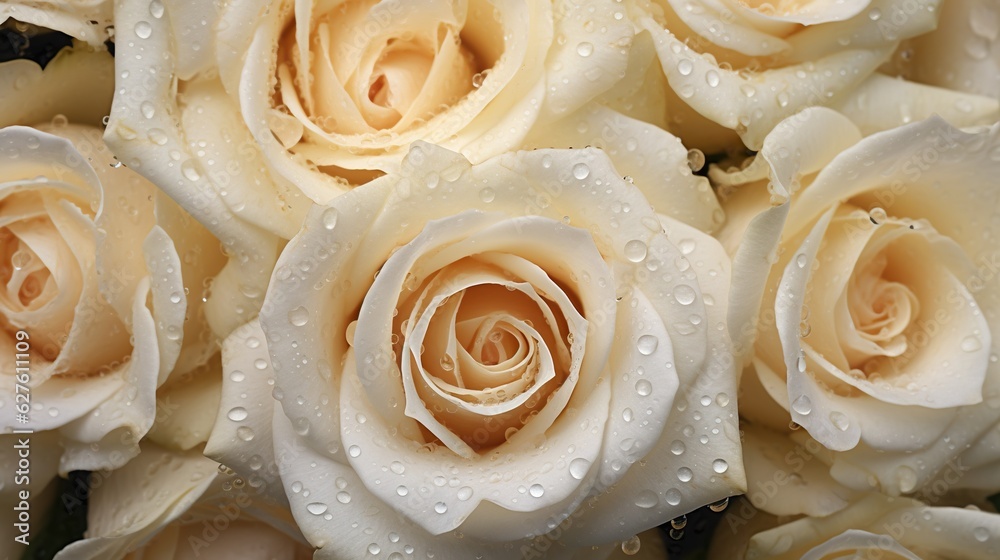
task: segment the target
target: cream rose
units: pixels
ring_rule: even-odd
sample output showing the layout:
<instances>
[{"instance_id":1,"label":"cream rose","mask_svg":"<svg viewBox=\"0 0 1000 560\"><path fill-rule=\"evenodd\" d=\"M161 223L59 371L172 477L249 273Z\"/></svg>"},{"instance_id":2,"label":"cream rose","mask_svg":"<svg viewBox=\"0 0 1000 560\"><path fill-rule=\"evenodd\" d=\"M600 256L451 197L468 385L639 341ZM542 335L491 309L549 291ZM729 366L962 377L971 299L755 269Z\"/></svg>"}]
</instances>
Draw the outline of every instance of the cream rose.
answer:
<instances>
[{"instance_id":1,"label":"cream rose","mask_svg":"<svg viewBox=\"0 0 1000 560\"><path fill-rule=\"evenodd\" d=\"M3 431L26 427L36 430L60 430L66 446L61 471L118 466L138 452L136 442L153 424L156 385L164 381L179 355L185 308L179 258L170 239L153 216L152 187L129 170L112 168L113 159L94 128L58 123L37 128L9 127L0 131L0 144L5 155L0 173L3 182L0 241L3 265L0 276L6 288L2 299L4 360Z\"/></svg>"},{"instance_id":2,"label":"cream rose","mask_svg":"<svg viewBox=\"0 0 1000 560\"><path fill-rule=\"evenodd\" d=\"M248 309L258 305L279 239L293 237L311 203L325 204L354 186L397 168L412 141L429 141L459 152L475 164L512 149L595 146L605 148L621 173L634 178L658 211L711 232L723 218L706 180L689 172L686 148L665 130L642 121L655 122L662 111L662 90L643 86L655 53L647 33L638 38L623 9L611 0L561 1L483 0L287 2L175 3L149 5L145 0L128 0L116 10L118 89L105 138L125 162L160 186L216 234L240 262L232 266L244 284ZM250 317L247 313L219 330L224 333Z\"/></svg>"},{"instance_id":3,"label":"cream rose","mask_svg":"<svg viewBox=\"0 0 1000 560\"><path fill-rule=\"evenodd\" d=\"M54 557L59 560L135 560L152 557L160 559L214 558L266 558L270 560L305 560L312 557L312 551L296 528L286 507L263 500L244 480L197 452L172 452L151 443L142 443L142 454L119 470L92 473L86 537L69 545Z\"/></svg>"},{"instance_id":4,"label":"cream rose","mask_svg":"<svg viewBox=\"0 0 1000 560\"><path fill-rule=\"evenodd\" d=\"M329 557L358 557L368 550L454 557L563 557L629 537L683 513L743 490L730 344L725 329L729 260L714 240L687 225L655 213L637 187L623 180L602 152L542 150L508 154L474 166L460 154L418 142L400 170L314 209L279 261L258 324L238 329L224 344L225 384L219 418L205 453L242 473L278 471L294 515L308 540Z\"/></svg>"},{"instance_id":5,"label":"cream rose","mask_svg":"<svg viewBox=\"0 0 1000 560\"><path fill-rule=\"evenodd\" d=\"M0 64L5 102L1 125L32 124L36 127L8 126L0 131L4 159L0 164L0 277L5 287L0 303L4 360L0 414L4 433L21 428L53 433L64 451L53 467L61 472L118 467L138 453L137 441L154 427L158 389L172 371L188 372L205 363L215 346L204 323L201 301L190 301L188 287L197 283L195 295L200 295L202 280L220 267L216 241L148 182L116 160L101 139L99 124L110 103L112 58L106 53L78 47L63 51L42 70L32 62L21 60ZM82 124L72 124L59 112L65 109ZM164 429L171 425L165 414L155 424ZM73 89L74 99L63 93ZM179 255L175 242L183 245Z\"/></svg>"},{"instance_id":6,"label":"cream rose","mask_svg":"<svg viewBox=\"0 0 1000 560\"><path fill-rule=\"evenodd\" d=\"M869 494L843 510L826 517L807 517L784 523L766 514L754 519L733 521L733 512L722 523L734 527L735 535L727 530L718 530L708 556L709 560L754 559L788 560L831 560L845 557L902 560L988 560L996 557L1000 549L1000 515L972 508L932 507L915 500Z\"/></svg>"},{"instance_id":7,"label":"cream rose","mask_svg":"<svg viewBox=\"0 0 1000 560\"><path fill-rule=\"evenodd\" d=\"M793 437L801 446L813 439L831 452L811 454L830 467L809 471L819 478L824 470L839 484L858 491L873 488L892 495L923 491L937 477L947 475L947 487L995 492L1000 486L994 470L1000 459L1000 372L995 345L1000 294L1000 275L997 271L997 211L1000 193L993 178L1000 169L1000 125L965 133L935 118L865 138L844 116L817 107L786 120L769 135L760 154L742 170L714 168L710 175L730 194L724 204L731 219L719 236L734 255L734 271L743 281L733 285L730 324L738 349L753 367L742 378L742 414L750 424L786 433L793 421ZM850 494L834 488L829 494L849 499ZM762 446L747 445L748 456Z\"/></svg>"},{"instance_id":8,"label":"cream rose","mask_svg":"<svg viewBox=\"0 0 1000 560\"><path fill-rule=\"evenodd\" d=\"M639 25L653 34L659 59L673 94L669 100L670 130L682 137L690 146L713 152L733 146L736 134L749 149L759 150L767 133L782 120L809 106L823 105L844 109L868 133L939 114L960 126L996 120L996 92L988 98L953 93L889 78L876 72L889 59L903 40L934 30L941 4L939 0L852 0L840 2L786 2L674 0L636 0L630 3Z\"/></svg>"}]
</instances>

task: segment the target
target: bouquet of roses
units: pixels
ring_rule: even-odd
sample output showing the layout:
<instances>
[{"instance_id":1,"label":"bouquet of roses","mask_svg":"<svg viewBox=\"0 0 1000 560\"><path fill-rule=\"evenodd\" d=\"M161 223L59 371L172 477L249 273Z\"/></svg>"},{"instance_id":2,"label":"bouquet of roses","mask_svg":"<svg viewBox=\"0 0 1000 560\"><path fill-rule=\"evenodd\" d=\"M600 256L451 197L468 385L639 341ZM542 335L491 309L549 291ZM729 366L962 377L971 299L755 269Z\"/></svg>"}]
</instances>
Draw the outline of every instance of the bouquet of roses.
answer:
<instances>
[{"instance_id":1,"label":"bouquet of roses","mask_svg":"<svg viewBox=\"0 0 1000 560\"><path fill-rule=\"evenodd\" d=\"M991 560L1000 557L1000 41L1000 3L990 0L131 0L0 0L0 508L0 560L210 559L731 559L938 558Z\"/></svg>"}]
</instances>

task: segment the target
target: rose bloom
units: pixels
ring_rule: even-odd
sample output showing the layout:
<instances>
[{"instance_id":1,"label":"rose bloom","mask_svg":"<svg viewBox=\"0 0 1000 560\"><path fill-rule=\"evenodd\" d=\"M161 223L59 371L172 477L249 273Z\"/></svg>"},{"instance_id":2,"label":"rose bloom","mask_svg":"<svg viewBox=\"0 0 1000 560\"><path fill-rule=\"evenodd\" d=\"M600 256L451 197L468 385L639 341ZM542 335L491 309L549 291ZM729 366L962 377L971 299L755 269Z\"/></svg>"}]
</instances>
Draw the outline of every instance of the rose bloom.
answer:
<instances>
[{"instance_id":1,"label":"rose bloom","mask_svg":"<svg viewBox=\"0 0 1000 560\"><path fill-rule=\"evenodd\" d=\"M861 127L872 126L866 133L939 114L960 125L992 122L997 118L996 89L982 93L988 97L959 94L893 79L876 72L891 57L902 41L934 30L940 9L940 0L851 0L839 2L764 2L684 0L633 0L628 4L639 26L652 34L658 56L671 91L668 97L669 130L682 137L687 145L712 153L741 143L758 151L767 133L781 120L808 106L825 105L845 110ZM931 62L940 68L951 67L957 56L942 56Z\"/></svg>"},{"instance_id":2,"label":"rose bloom","mask_svg":"<svg viewBox=\"0 0 1000 560\"><path fill-rule=\"evenodd\" d=\"M105 138L125 162L153 181L215 233L237 259L246 297L243 306L239 324L247 321L259 304L279 243L261 251L267 233L287 240L295 235L311 203L326 204L352 187L398 168L411 142L424 139L460 153L475 163L516 148L604 147L622 175L632 176L658 211L710 232L724 219L706 179L691 174L682 142L653 124L663 119L662 89L647 87L644 79L655 60L651 42L633 46L634 28L621 7L611 0L564 1L482 0L293 2L165 3L128 0L116 9L116 63L118 90Z\"/></svg>"},{"instance_id":3,"label":"rose bloom","mask_svg":"<svg viewBox=\"0 0 1000 560\"><path fill-rule=\"evenodd\" d=\"M113 158L101 141L99 129L57 122L33 128L11 126L0 131L3 154L0 245L3 255L0 276L6 288L2 300L4 354L3 429L60 430L66 447L59 470L85 470L121 464L138 452L136 441L151 428L155 407L155 388L164 380L178 358L186 309L179 259L171 241L154 217L153 187L127 169L112 169ZM15 393L15 351L26 353L29 373L17 382L30 390L30 403ZM16 417L18 403L29 403L27 425Z\"/></svg>"},{"instance_id":4,"label":"rose bloom","mask_svg":"<svg viewBox=\"0 0 1000 560\"><path fill-rule=\"evenodd\" d=\"M782 122L768 137L758 157L741 169L713 169L712 176L729 195L724 204L731 219L719 237L734 255L734 300L742 303L729 314L737 348L752 366L742 377L741 415L747 420L747 463L751 479L773 480L774 468L794 471L795 476L771 486L765 510L796 514L795 508L825 514L842 507L854 491L875 488L890 495L972 488L990 494L1000 489L996 473L1000 450L996 429L1000 414L1000 372L994 338L1000 316L1000 276L997 272L998 207L1000 192L994 178L1000 170L1000 125L963 132L935 118L864 138L846 118L827 109L813 108ZM771 439L790 432L795 444L783 449ZM805 485L826 497L809 505ZM787 458L796 455L810 465L799 469ZM773 497L779 491L798 492L799 497Z\"/></svg>"},{"instance_id":5,"label":"rose bloom","mask_svg":"<svg viewBox=\"0 0 1000 560\"><path fill-rule=\"evenodd\" d=\"M888 497L876 494L869 494L845 509L826 517L808 517L785 521L763 513L745 520L732 510L722 521L724 529L717 531L708 555L709 560L748 560L765 558L776 560L831 560L843 558L877 558L889 560L991 560L1000 553L1000 515L973 508L933 507L912 499Z\"/></svg>"},{"instance_id":6,"label":"rose bloom","mask_svg":"<svg viewBox=\"0 0 1000 560\"><path fill-rule=\"evenodd\" d=\"M474 166L460 154L418 142L400 169L313 210L279 260L258 322L237 330L223 345L225 383L219 417L205 453L248 476L276 471L304 536L327 557L360 557L367 551L452 557L592 557L641 531L744 489L735 413L733 360L725 327L729 260L715 240L687 225L655 213L636 186L624 181L601 150L541 150L508 154Z\"/></svg>"},{"instance_id":7,"label":"rose bloom","mask_svg":"<svg viewBox=\"0 0 1000 560\"><path fill-rule=\"evenodd\" d=\"M52 473L118 467L138 453L137 440L151 431L187 449L205 440L215 411L195 429L195 414L189 414L182 428L178 426L181 415L154 420L159 402L170 402L174 388L192 389L182 379L167 381L170 372L186 374L201 367L218 346L208 335L200 303L188 297L189 285L200 291L203 279L218 270L222 256L216 240L147 181L117 161L103 142L99 124L111 101L113 61L109 54L80 46L61 51L43 70L32 61L18 60L0 64L5 103L0 119L0 133L3 155L0 172L0 279L5 287L0 303L4 360L0 415L4 433L25 427L43 433L61 458L35 473L38 482L50 480ZM194 398L171 404L171 412L185 409ZM17 417L20 412L29 416L26 424ZM4 454L17 452L5 445Z\"/></svg>"},{"instance_id":8,"label":"rose bloom","mask_svg":"<svg viewBox=\"0 0 1000 560\"><path fill-rule=\"evenodd\" d=\"M59 560L136 560L148 558L181 560L195 558L227 559L264 558L271 560L305 560L312 557L312 551L296 528L286 507L272 503L258 495L239 477L197 452L173 452L144 441L140 456L118 470L92 473L89 483L91 489L87 514L87 530L84 538L70 544L54 557Z\"/></svg>"}]
</instances>

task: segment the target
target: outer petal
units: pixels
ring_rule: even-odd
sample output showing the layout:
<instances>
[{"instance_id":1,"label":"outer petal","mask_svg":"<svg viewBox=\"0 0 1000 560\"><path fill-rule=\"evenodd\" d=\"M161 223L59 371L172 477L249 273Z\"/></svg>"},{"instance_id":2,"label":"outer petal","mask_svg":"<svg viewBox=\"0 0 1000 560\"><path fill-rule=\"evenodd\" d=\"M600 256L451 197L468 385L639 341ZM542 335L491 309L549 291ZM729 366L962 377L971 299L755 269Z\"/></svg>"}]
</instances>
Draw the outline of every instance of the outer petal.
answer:
<instances>
[{"instance_id":1,"label":"outer petal","mask_svg":"<svg viewBox=\"0 0 1000 560\"><path fill-rule=\"evenodd\" d=\"M126 164L156 184L217 236L233 256L216 282L230 282L245 289L218 290L206 309L214 330L225 335L258 307L275 254L276 237L237 217L220 194L223 189L209 174L184 137L174 118L179 112L172 87L175 69L173 56L161 57L159 53L170 53L169 23L162 17L150 17L147 4L118 1L115 26L123 31L119 41L126 41L134 54L116 57L119 90L112 107L110 122L105 134L105 140Z\"/></svg>"},{"instance_id":2,"label":"outer petal","mask_svg":"<svg viewBox=\"0 0 1000 560\"><path fill-rule=\"evenodd\" d=\"M100 46L109 39L109 32L113 32L112 19L112 2L108 0L35 0L24 2L0 2L0 24L12 17L19 21L62 32L95 46Z\"/></svg>"}]
</instances>

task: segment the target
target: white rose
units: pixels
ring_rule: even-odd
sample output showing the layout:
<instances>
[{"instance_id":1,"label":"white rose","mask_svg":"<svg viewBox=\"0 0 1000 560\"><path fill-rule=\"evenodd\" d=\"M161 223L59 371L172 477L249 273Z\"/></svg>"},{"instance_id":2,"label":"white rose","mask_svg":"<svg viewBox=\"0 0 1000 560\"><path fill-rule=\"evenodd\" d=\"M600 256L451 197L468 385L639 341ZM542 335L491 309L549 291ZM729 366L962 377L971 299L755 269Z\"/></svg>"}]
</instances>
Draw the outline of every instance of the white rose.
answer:
<instances>
[{"instance_id":1,"label":"white rose","mask_svg":"<svg viewBox=\"0 0 1000 560\"><path fill-rule=\"evenodd\" d=\"M287 508L264 500L243 479L219 471L226 470L197 452L172 452L150 443L142 443L142 454L119 470L92 473L89 483L92 489L87 511L87 530L85 538L69 545L54 557L59 560L112 560L149 558L181 560L191 558L266 558L270 560L305 560L312 557L312 551L296 528Z\"/></svg>"},{"instance_id":2,"label":"white rose","mask_svg":"<svg viewBox=\"0 0 1000 560\"><path fill-rule=\"evenodd\" d=\"M0 130L0 147L5 155L0 173L2 180L2 279L7 291L0 301L5 324L3 335L5 354L2 425L5 432L25 426L37 431L59 429L66 440L61 471L117 466L137 453L136 442L153 424L156 386L165 380L179 353L185 309L179 259L169 238L153 217L152 187L126 169L110 168L113 158L100 139L99 129L66 124L32 127L10 127ZM15 352L26 355L17 366L24 369L15 370Z\"/></svg>"},{"instance_id":3,"label":"white rose","mask_svg":"<svg viewBox=\"0 0 1000 560\"><path fill-rule=\"evenodd\" d=\"M721 524L730 530L718 529L708 556L712 560L751 560L758 559L781 560L832 560L842 558L879 558L901 560L991 560L1000 553L1000 515L972 508L932 507L915 500L868 494L845 509L826 517L807 517L784 523L764 513L753 519L733 519L739 515L732 511Z\"/></svg>"},{"instance_id":4,"label":"white rose","mask_svg":"<svg viewBox=\"0 0 1000 560\"><path fill-rule=\"evenodd\" d=\"M103 43L113 36L112 18L113 4L111 0L24 0L15 2L7 1L0 2L0 23L4 23L9 19L50 29L57 30L94 46L103 48Z\"/></svg>"},{"instance_id":5,"label":"white rose","mask_svg":"<svg viewBox=\"0 0 1000 560\"><path fill-rule=\"evenodd\" d=\"M710 232L724 219L706 180L689 172L686 148L665 130L626 115L662 112L662 94L652 94L642 85L655 54L648 33L635 45L633 25L613 1L439 0L423 2L353 0L345 2L236 1L221 7L212 2L152 4L144 0L121 1L116 12L117 93L105 139L125 163L145 175L213 231L235 258L221 281L232 287L210 305L213 316L239 309L236 318L212 318L217 331L224 334L248 320L258 307L280 242L295 235L311 202L324 204L358 184L397 168L411 141L435 141L477 163L514 148L598 146L606 149L622 175L632 176L658 211Z\"/></svg>"},{"instance_id":6,"label":"white rose","mask_svg":"<svg viewBox=\"0 0 1000 560\"><path fill-rule=\"evenodd\" d=\"M234 332L223 347L225 383L219 417L205 453L243 473L278 471L302 533L328 557L359 557L370 545L384 552L441 553L448 557L560 557L623 539L744 488L735 410L732 352L725 328L729 259L713 239L687 225L655 213L636 187L623 180L602 152L542 150L507 154L473 166L461 155L419 142L403 162L402 169L315 209L280 258L259 321Z\"/></svg>"},{"instance_id":7,"label":"white rose","mask_svg":"<svg viewBox=\"0 0 1000 560\"><path fill-rule=\"evenodd\" d=\"M74 114L89 123L99 123L110 102L110 87L95 80L110 75L111 56L78 48L62 52L43 71L33 63L19 60L0 65L9 105L21 109L18 115L3 114L7 125L33 118L52 122L35 127L9 126L0 130L1 170L0 278L6 287L0 303L3 324L3 388L0 394L0 425L5 434L20 428L56 432L64 450L57 466L60 472L119 466L138 453L137 441L154 426L157 389L176 366L189 371L206 360L213 342L197 336L205 330L199 302L188 303L187 286L201 281L206 270L212 270L215 241L170 201L158 196L154 186L116 161L101 139L102 130L93 126L67 123L65 115L51 116L72 102L68 96L52 90L73 90L77 96ZM183 258L174 250L175 239L184 243Z\"/></svg>"},{"instance_id":8,"label":"white rose","mask_svg":"<svg viewBox=\"0 0 1000 560\"><path fill-rule=\"evenodd\" d=\"M949 489L974 488L989 493L1000 489L995 469L1000 457L1000 373L995 342L1000 316L1000 277L997 248L1000 193L994 178L1000 170L1000 124L966 133L935 118L865 138L846 118L827 109L813 108L784 121L768 137L756 159L742 170L712 169L711 176L730 193L725 204L730 221L719 235L734 256L734 277L742 279L733 285L730 328L739 352L747 356L753 368L742 377L742 415L753 425L788 433L791 420L797 444L810 446L810 437L831 452L811 454L830 466L796 473L815 477L832 501L849 499L851 493L828 485L863 491L873 487L891 495L936 489L936 477L945 477ZM827 471L834 481L821 481L821 471ZM749 456L762 445L747 446Z\"/></svg>"},{"instance_id":9,"label":"white rose","mask_svg":"<svg viewBox=\"0 0 1000 560\"><path fill-rule=\"evenodd\" d=\"M668 128L690 145L712 153L733 145L736 133L747 147L758 151L767 133L783 119L806 107L819 105L852 108L851 116L862 125L877 119L881 130L938 113L964 126L997 111L995 99L956 94L888 78L876 72L904 40L933 30L938 16L940 0L852 0L841 2L770 3L762 2L683 0L632 0L632 8L640 25L653 35L662 69L674 94L669 100L672 122Z\"/></svg>"}]
</instances>

